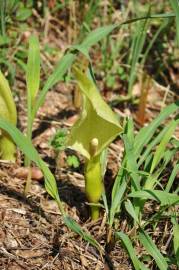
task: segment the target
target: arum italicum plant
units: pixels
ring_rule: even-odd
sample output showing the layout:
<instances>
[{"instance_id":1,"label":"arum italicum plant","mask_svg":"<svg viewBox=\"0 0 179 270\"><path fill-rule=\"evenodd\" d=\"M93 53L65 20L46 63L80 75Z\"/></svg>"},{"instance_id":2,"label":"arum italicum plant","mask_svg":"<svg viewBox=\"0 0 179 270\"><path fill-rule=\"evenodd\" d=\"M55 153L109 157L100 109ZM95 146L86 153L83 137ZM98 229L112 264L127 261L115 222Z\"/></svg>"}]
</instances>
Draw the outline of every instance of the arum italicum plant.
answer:
<instances>
[{"instance_id":1,"label":"arum italicum plant","mask_svg":"<svg viewBox=\"0 0 179 270\"><path fill-rule=\"evenodd\" d=\"M0 117L15 125L16 125L17 121L17 115L15 103L13 99L11 91L8 82L0 70ZM0 157L1 159L10 161L14 162L15 160L16 147L10 136L4 131L0 129Z\"/></svg>"},{"instance_id":2,"label":"arum italicum plant","mask_svg":"<svg viewBox=\"0 0 179 270\"><path fill-rule=\"evenodd\" d=\"M72 128L67 142L67 146L77 151L83 155L85 159L85 190L87 198L90 204L91 210L91 215L92 219L97 219L99 216L99 201L104 190L103 184L102 157L103 152L122 130L122 129L117 118L109 106L105 102L102 98L98 91L94 82L81 69L76 66L74 66L72 70L82 94L83 98L83 102L81 114L79 118Z\"/></svg>"}]
</instances>

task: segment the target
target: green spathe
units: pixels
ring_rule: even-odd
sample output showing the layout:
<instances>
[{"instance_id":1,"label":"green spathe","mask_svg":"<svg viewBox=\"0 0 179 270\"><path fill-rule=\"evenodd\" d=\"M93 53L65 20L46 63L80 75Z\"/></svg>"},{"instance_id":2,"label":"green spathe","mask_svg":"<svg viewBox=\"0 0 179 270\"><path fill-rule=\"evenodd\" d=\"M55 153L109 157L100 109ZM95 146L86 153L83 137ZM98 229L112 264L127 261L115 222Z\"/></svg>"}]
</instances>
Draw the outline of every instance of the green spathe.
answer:
<instances>
[{"instance_id":1,"label":"green spathe","mask_svg":"<svg viewBox=\"0 0 179 270\"><path fill-rule=\"evenodd\" d=\"M93 220L98 219L99 215L99 208L98 203L104 190L103 183L103 174L101 160L101 156L103 151L122 130L114 113L101 97L93 81L88 78L86 74L82 72L79 68L75 67L74 66L73 71L75 76L79 87L83 95L83 105L81 114L77 122L73 126L67 142L67 145L72 148L79 152L86 158L85 171L85 190L88 201L91 203L91 216Z\"/></svg>"},{"instance_id":2,"label":"green spathe","mask_svg":"<svg viewBox=\"0 0 179 270\"><path fill-rule=\"evenodd\" d=\"M0 117L1 117L13 124L16 125L17 119L17 115L16 108L11 91L8 82L0 70ZM12 140L9 135L5 132L1 130L0 131L0 158L4 160L15 161L15 156L16 148Z\"/></svg>"},{"instance_id":3,"label":"green spathe","mask_svg":"<svg viewBox=\"0 0 179 270\"><path fill-rule=\"evenodd\" d=\"M82 110L81 115L77 121L74 125L69 136L67 144L69 147L74 149L79 152L90 161L91 156L90 151L90 142L94 139L92 138L97 138L99 143L95 156L100 154L115 138L122 130L122 128L119 123L115 115L109 106L105 102L100 95L94 83L80 70L74 66L73 71L80 89L83 94L83 106Z\"/></svg>"}]
</instances>

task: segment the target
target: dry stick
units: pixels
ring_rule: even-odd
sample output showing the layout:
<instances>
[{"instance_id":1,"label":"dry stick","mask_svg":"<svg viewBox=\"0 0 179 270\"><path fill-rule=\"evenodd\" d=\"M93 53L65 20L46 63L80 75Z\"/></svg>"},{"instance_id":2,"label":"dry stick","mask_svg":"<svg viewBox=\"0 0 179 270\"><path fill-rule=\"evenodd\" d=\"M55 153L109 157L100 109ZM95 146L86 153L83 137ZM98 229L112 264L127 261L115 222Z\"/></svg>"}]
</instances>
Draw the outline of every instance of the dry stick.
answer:
<instances>
[{"instance_id":1,"label":"dry stick","mask_svg":"<svg viewBox=\"0 0 179 270\"><path fill-rule=\"evenodd\" d=\"M28 173L27 177L26 184L24 191L24 193L26 196L29 191L31 186L31 181L32 183L31 179L32 180L31 178L32 174L32 169L29 163L28 169Z\"/></svg>"}]
</instances>

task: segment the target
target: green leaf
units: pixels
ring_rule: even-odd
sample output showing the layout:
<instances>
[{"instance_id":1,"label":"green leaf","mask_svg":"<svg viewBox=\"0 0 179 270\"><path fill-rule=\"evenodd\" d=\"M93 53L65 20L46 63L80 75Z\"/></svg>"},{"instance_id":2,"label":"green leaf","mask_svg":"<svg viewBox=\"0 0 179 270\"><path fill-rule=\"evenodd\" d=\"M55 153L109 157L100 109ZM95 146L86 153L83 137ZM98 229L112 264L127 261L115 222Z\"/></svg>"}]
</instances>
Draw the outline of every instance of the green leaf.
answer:
<instances>
[{"instance_id":1,"label":"green leaf","mask_svg":"<svg viewBox=\"0 0 179 270\"><path fill-rule=\"evenodd\" d=\"M32 10L29 8L21 8L23 7L19 8L16 14L16 19L20 21L24 21L28 19L32 14Z\"/></svg>"},{"instance_id":2,"label":"green leaf","mask_svg":"<svg viewBox=\"0 0 179 270\"><path fill-rule=\"evenodd\" d=\"M117 177L116 177L114 186L112 192L112 197L111 202L110 213L109 222L111 226L112 226L114 219L115 215L119 210L122 200L123 196L127 186L125 176L125 171L121 168L118 173Z\"/></svg>"},{"instance_id":3,"label":"green leaf","mask_svg":"<svg viewBox=\"0 0 179 270\"><path fill-rule=\"evenodd\" d=\"M154 170L160 161L164 154L165 150L165 149L173 134L177 125L177 121L173 121L175 120L171 121L166 132L163 137L163 138L158 146L154 155L154 156L151 167L150 172L151 173L153 173Z\"/></svg>"},{"instance_id":4,"label":"green leaf","mask_svg":"<svg viewBox=\"0 0 179 270\"><path fill-rule=\"evenodd\" d=\"M134 147L136 155L139 155L144 147L144 146L148 144L148 143L151 139L156 131L156 129L160 126L163 121L173 113L178 110L179 110L179 101L176 101L176 102L170 105L163 109L159 115L156 119L152 121L152 123L145 127L141 129L137 135L136 134L135 140Z\"/></svg>"},{"instance_id":5,"label":"green leaf","mask_svg":"<svg viewBox=\"0 0 179 270\"><path fill-rule=\"evenodd\" d=\"M125 202L125 207L127 211L131 216L134 220L136 222L139 224L139 220L134 208L134 207L131 202L132 201L128 200Z\"/></svg>"},{"instance_id":6,"label":"green leaf","mask_svg":"<svg viewBox=\"0 0 179 270\"><path fill-rule=\"evenodd\" d=\"M147 33L147 18L146 20L137 22L137 26L134 32L133 37L132 47L131 54L131 68L129 78L128 95L131 96L132 94L132 89L136 78L137 66L138 61L143 48Z\"/></svg>"},{"instance_id":7,"label":"green leaf","mask_svg":"<svg viewBox=\"0 0 179 270\"><path fill-rule=\"evenodd\" d=\"M173 193L169 193L165 191L157 190L143 190L141 191L136 191L129 194L129 197L132 197L146 199L150 199L155 200L161 203L161 206L168 205L170 206L171 205L179 204L179 196Z\"/></svg>"},{"instance_id":8,"label":"green leaf","mask_svg":"<svg viewBox=\"0 0 179 270\"><path fill-rule=\"evenodd\" d=\"M147 233L141 229L140 228L139 239L141 243L142 243L148 253L154 258L156 263L160 270L166 270L168 269L168 265L165 259L157 247Z\"/></svg>"},{"instance_id":9,"label":"green leaf","mask_svg":"<svg viewBox=\"0 0 179 270\"><path fill-rule=\"evenodd\" d=\"M28 99L31 99L31 106L33 105L39 89L40 79L40 53L39 42L37 37L33 35L33 36L30 37L29 42L28 60L27 64L26 77L27 87L28 95Z\"/></svg>"},{"instance_id":10,"label":"green leaf","mask_svg":"<svg viewBox=\"0 0 179 270\"><path fill-rule=\"evenodd\" d=\"M13 99L13 98L8 82L0 70L0 117L16 125L17 119L17 115L15 103ZM15 158L16 148L12 140L8 134L2 131L2 135L0 129L0 158L4 160L8 160L14 162Z\"/></svg>"},{"instance_id":11,"label":"green leaf","mask_svg":"<svg viewBox=\"0 0 179 270\"><path fill-rule=\"evenodd\" d=\"M134 266L135 270L150 270L141 262L140 262L136 254L135 250L132 245L132 243L128 236L122 232L118 232L114 235L118 238L120 238L128 252L130 258Z\"/></svg>"},{"instance_id":12,"label":"green leaf","mask_svg":"<svg viewBox=\"0 0 179 270\"><path fill-rule=\"evenodd\" d=\"M0 117L2 117L14 124L16 125L17 119L17 113L15 103L13 99L12 93L8 82L0 70Z\"/></svg>"},{"instance_id":13,"label":"green leaf","mask_svg":"<svg viewBox=\"0 0 179 270\"><path fill-rule=\"evenodd\" d=\"M120 25L110 25L106 26L100 27L93 31L89 33L87 37L84 40L79 46L79 49L86 52L87 55L90 48L91 47L97 43L103 38L105 37L110 33L116 28Z\"/></svg>"},{"instance_id":14,"label":"green leaf","mask_svg":"<svg viewBox=\"0 0 179 270\"><path fill-rule=\"evenodd\" d=\"M173 229L173 241L175 254L178 266L179 266L179 224L175 223Z\"/></svg>"},{"instance_id":15,"label":"green leaf","mask_svg":"<svg viewBox=\"0 0 179 270\"><path fill-rule=\"evenodd\" d=\"M79 160L75 155L71 155L67 157L67 162L68 166L75 168L78 168L80 164Z\"/></svg>"},{"instance_id":16,"label":"green leaf","mask_svg":"<svg viewBox=\"0 0 179 270\"><path fill-rule=\"evenodd\" d=\"M75 232L82 237L82 238L95 247L100 251L102 251L102 249L98 242L88 233L83 230L76 221L71 218L72 217L66 216L65 215L64 221L68 228L69 228L73 231Z\"/></svg>"},{"instance_id":17,"label":"green leaf","mask_svg":"<svg viewBox=\"0 0 179 270\"><path fill-rule=\"evenodd\" d=\"M172 172L167 183L167 185L165 189L166 192L169 192L172 186L176 176L179 171L179 163L177 163L174 167Z\"/></svg>"},{"instance_id":18,"label":"green leaf","mask_svg":"<svg viewBox=\"0 0 179 270\"><path fill-rule=\"evenodd\" d=\"M91 156L90 151L90 144L93 139L97 138L99 143L98 148L95 154L96 156L103 151L122 130L114 113L101 97L94 83L83 73L79 69L75 67L74 72L79 87L82 92L84 99L83 107L82 112L80 117L74 125L69 136L67 143L68 146L78 151L85 157L89 160Z\"/></svg>"},{"instance_id":19,"label":"green leaf","mask_svg":"<svg viewBox=\"0 0 179 270\"><path fill-rule=\"evenodd\" d=\"M176 23L177 40L177 44L179 48L179 0L169 0L172 8L174 10Z\"/></svg>"}]
</instances>

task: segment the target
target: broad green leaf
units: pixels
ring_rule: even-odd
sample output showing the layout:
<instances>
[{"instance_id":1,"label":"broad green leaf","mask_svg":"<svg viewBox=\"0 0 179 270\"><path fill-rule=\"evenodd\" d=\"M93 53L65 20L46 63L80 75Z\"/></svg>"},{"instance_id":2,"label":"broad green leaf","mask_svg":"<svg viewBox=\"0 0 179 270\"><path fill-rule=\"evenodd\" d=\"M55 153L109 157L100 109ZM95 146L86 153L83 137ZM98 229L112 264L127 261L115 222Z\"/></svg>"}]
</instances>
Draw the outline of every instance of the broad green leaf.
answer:
<instances>
[{"instance_id":1,"label":"broad green leaf","mask_svg":"<svg viewBox=\"0 0 179 270\"><path fill-rule=\"evenodd\" d=\"M96 152L96 156L102 152L122 130L114 113L101 97L93 81L88 78L85 74L81 72L78 68L74 67L74 72L77 82L82 93L84 98L83 107L81 115L77 121L73 126L67 142L67 145L72 148L79 152L89 160L91 156L90 151L90 144L93 138L97 138L99 143L98 148Z\"/></svg>"},{"instance_id":2,"label":"broad green leaf","mask_svg":"<svg viewBox=\"0 0 179 270\"><path fill-rule=\"evenodd\" d=\"M56 201L63 217L64 222L70 229L78 234L85 240L95 247L101 252L101 248L99 244L91 235L87 233L71 218L66 216L58 193L58 190L55 178L46 164L40 157L37 151L34 147L31 141L18 130L15 126L1 118L0 119L0 128L1 128L11 135L14 141L25 155L39 167L42 171L44 175L45 181L45 187L47 191Z\"/></svg>"},{"instance_id":3,"label":"broad green leaf","mask_svg":"<svg viewBox=\"0 0 179 270\"><path fill-rule=\"evenodd\" d=\"M170 206L171 205L179 204L179 196L173 193L169 193L165 191L157 190L143 190L141 191L136 191L129 194L129 197L133 197L137 198L148 199L155 200L161 203L161 206L168 205Z\"/></svg>"},{"instance_id":4,"label":"broad green leaf","mask_svg":"<svg viewBox=\"0 0 179 270\"><path fill-rule=\"evenodd\" d=\"M19 7L16 13L16 19L20 21L24 21L28 19L32 14L32 12L31 8L27 8L21 7L20 9Z\"/></svg>"},{"instance_id":5,"label":"broad green leaf","mask_svg":"<svg viewBox=\"0 0 179 270\"><path fill-rule=\"evenodd\" d=\"M142 243L146 250L154 259L156 263L160 270L166 270L168 269L168 265L165 259L157 247L149 236L144 230L140 229L139 238L140 242Z\"/></svg>"},{"instance_id":6,"label":"broad green leaf","mask_svg":"<svg viewBox=\"0 0 179 270\"><path fill-rule=\"evenodd\" d=\"M154 170L160 161L164 154L165 150L165 149L173 134L177 125L177 121L173 121L175 120L171 121L166 132L163 137L163 138L158 146L154 155L154 156L151 167L150 172L151 173L153 173Z\"/></svg>"},{"instance_id":7,"label":"broad green leaf","mask_svg":"<svg viewBox=\"0 0 179 270\"><path fill-rule=\"evenodd\" d=\"M175 254L178 266L179 266L179 224L175 223L173 229L173 241Z\"/></svg>"},{"instance_id":8,"label":"broad green leaf","mask_svg":"<svg viewBox=\"0 0 179 270\"><path fill-rule=\"evenodd\" d=\"M31 101L31 106L33 105L37 94L39 89L40 79L40 51L38 38L35 36L31 36L29 40L28 63L27 61L26 78L28 95L28 100L30 97Z\"/></svg>"},{"instance_id":9,"label":"broad green leaf","mask_svg":"<svg viewBox=\"0 0 179 270\"><path fill-rule=\"evenodd\" d=\"M134 249L131 241L127 235L122 232L118 232L114 235L118 238L120 238L128 252L130 258L134 266L135 270L150 270L141 262L140 262L136 254L135 249Z\"/></svg>"}]
</instances>

